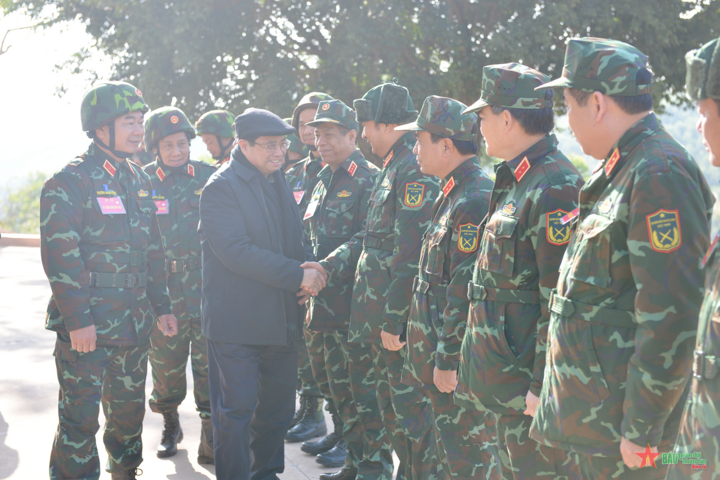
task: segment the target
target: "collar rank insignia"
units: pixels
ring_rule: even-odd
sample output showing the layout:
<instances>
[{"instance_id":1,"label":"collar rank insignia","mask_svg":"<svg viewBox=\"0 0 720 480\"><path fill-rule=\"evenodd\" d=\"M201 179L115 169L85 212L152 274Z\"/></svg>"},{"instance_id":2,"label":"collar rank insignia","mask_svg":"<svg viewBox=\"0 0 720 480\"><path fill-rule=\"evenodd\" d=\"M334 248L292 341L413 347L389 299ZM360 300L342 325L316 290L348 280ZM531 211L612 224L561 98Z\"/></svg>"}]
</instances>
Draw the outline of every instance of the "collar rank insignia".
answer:
<instances>
[{"instance_id":1,"label":"collar rank insignia","mask_svg":"<svg viewBox=\"0 0 720 480\"><path fill-rule=\"evenodd\" d=\"M679 211L675 210L667 210L661 209L656 212L646 216L650 245L655 252L662 253L669 253L679 249L682 244L681 228L679 215Z\"/></svg>"},{"instance_id":2,"label":"collar rank insignia","mask_svg":"<svg viewBox=\"0 0 720 480\"><path fill-rule=\"evenodd\" d=\"M194 191L195 194L197 195L201 195L201 193L203 189L201 188L199 189Z\"/></svg>"},{"instance_id":3,"label":"collar rank insignia","mask_svg":"<svg viewBox=\"0 0 720 480\"><path fill-rule=\"evenodd\" d=\"M476 251L478 247L478 236L479 234L478 225L469 223L458 226L458 248L461 252L468 253Z\"/></svg>"},{"instance_id":4,"label":"collar rank insignia","mask_svg":"<svg viewBox=\"0 0 720 480\"><path fill-rule=\"evenodd\" d=\"M193 177L195 176L194 167L193 165L188 164L187 169L188 174Z\"/></svg>"},{"instance_id":5,"label":"collar rank insignia","mask_svg":"<svg viewBox=\"0 0 720 480\"><path fill-rule=\"evenodd\" d=\"M353 161L352 161L348 169L349 170L347 170L351 177L353 176L357 169L357 166L355 162Z\"/></svg>"},{"instance_id":6,"label":"collar rank insignia","mask_svg":"<svg viewBox=\"0 0 720 480\"><path fill-rule=\"evenodd\" d=\"M701 263L701 268L705 268L716 248L718 244L720 237L720 232L714 238L709 248L703 257Z\"/></svg>"},{"instance_id":7,"label":"collar rank insignia","mask_svg":"<svg viewBox=\"0 0 720 480\"><path fill-rule=\"evenodd\" d=\"M527 156L523 158L523 159L518 166L514 171L514 175L518 183L522 180L531 167L529 162Z\"/></svg>"},{"instance_id":8,"label":"collar rank insignia","mask_svg":"<svg viewBox=\"0 0 720 480\"><path fill-rule=\"evenodd\" d=\"M385 169L392 159L394 155L394 151L391 151L389 155L385 158L383 165L383 169L384 167Z\"/></svg>"},{"instance_id":9,"label":"collar rank insignia","mask_svg":"<svg viewBox=\"0 0 720 480\"><path fill-rule=\"evenodd\" d=\"M618 148L616 147L612 155L605 166L606 177L610 176L614 168L618 162L622 158Z\"/></svg>"},{"instance_id":10,"label":"collar rank insignia","mask_svg":"<svg viewBox=\"0 0 720 480\"><path fill-rule=\"evenodd\" d=\"M424 196L425 185L421 184L417 182L413 182L406 184L404 200L404 205L411 208L415 208L421 206L423 202Z\"/></svg>"},{"instance_id":11,"label":"collar rank insignia","mask_svg":"<svg viewBox=\"0 0 720 480\"><path fill-rule=\"evenodd\" d=\"M512 215L516 212L517 208L514 204L515 203L506 203L502 208L502 213L508 215Z\"/></svg>"},{"instance_id":12,"label":"collar rank insignia","mask_svg":"<svg viewBox=\"0 0 720 480\"><path fill-rule=\"evenodd\" d=\"M454 177L451 177L450 181L447 183L443 189L443 194L446 198L447 197L451 191L452 191L456 184L455 183Z\"/></svg>"},{"instance_id":13,"label":"collar rank insignia","mask_svg":"<svg viewBox=\"0 0 720 480\"><path fill-rule=\"evenodd\" d=\"M560 221L562 225L566 225L576 218L579 214L580 209L581 208L577 207L575 209L560 218Z\"/></svg>"},{"instance_id":14,"label":"collar rank insignia","mask_svg":"<svg viewBox=\"0 0 720 480\"><path fill-rule=\"evenodd\" d=\"M103 162L103 167L110 175L113 178L116 173L116 168L107 160L105 160L104 164Z\"/></svg>"},{"instance_id":15,"label":"collar rank insignia","mask_svg":"<svg viewBox=\"0 0 720 480\"><path fill-rule=\"evenodd\" d=\"M571 233L571 229L569 223L562 223L562 220L569 212L559 209L546 214L546 238L549 243L553 245L559 246L567 244L569 241Z\"/></svg>"},{"instance_id":16,"label":"collar rank insignia","mask_svg":"<svg viewBox=\"0 0 720 480\"><path fill-rule=\"evenodd\" d=\"M158 167L157 171L156 169L156 174L161 181L165 181L164 180L166 176L162 168Z\"/></svg>"},{"instance_id":17,"label":"collar rank insignia","mask_svg":"<svg viewBox=\"0 0 720 480\"><path fill-rule=\"evenodd\" d=\"M344 198L350 197L352 194L353 193L346 191L348 190L344 190L342 191L337 193L337 197Z\"/></svg>"},{"instance_id":18,"label":"collar rank insignia","mask_svg":"<svg viewBox=\"0 0 720 480\"><path fill-rule=\"evenodd\" d=\"M144 190L140 190L138 193L138 196L141 197L147 197L149 194L150 193Z\"/></svg>"}]
</instances>

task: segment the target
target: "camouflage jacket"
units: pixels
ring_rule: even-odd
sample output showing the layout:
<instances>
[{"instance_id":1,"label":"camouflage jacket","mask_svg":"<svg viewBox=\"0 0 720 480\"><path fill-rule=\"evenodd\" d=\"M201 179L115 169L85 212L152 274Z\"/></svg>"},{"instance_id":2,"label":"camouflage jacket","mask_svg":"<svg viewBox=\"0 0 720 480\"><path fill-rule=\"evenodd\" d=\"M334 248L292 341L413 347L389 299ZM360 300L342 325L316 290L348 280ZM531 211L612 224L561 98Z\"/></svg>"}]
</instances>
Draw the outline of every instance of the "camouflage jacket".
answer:
<instances>
[{"instance_id":1,"label":"camouflage jacket","mask_svg":"<svg viewBox=\"0 0 720 480\"><path fill-rule=\"evenodd\" d=\"M317 175L325 165L319 156L315 158L310 155L304 159L299 161L290 167L285 173L285 177L299 207L302 219L309 204L311 195L318 181Z\"/></svg>"},{"instance_id":2,"label":"camouflage jacket","mask_svg":"<svg viewBox=\"0 0 720 480\"><path fill-rule=\"evenodd\" d=\"M496 179L472 277L466 295L472 297L467 330L462 346L458 391L492 411L501 414L521 414L525 409L525 397L529 388L539 394L545 362L547 327L549 322L548 301L551 291L557 285L558 269L570 235L570 225L561 225L560 218L576 208L578 195L583 180L574 166L558 149L555 135L548 135L514 159L495 165Z\"/></svg>"},{"instance_id":3,"label":"camouflage jacket","mask_svg":"<svg viewBox=\"0 0 720 480\"><path fill-rule=\"evenodd\" d=\"M349 332L349 341L362 342L379 340L381 330L396 335L404 335L409 309L413 280L417 270L423 235L431 221L431 206L439 191L438 183L434 178L421 173L415 156L412 152L414 138L412 134L406 134L394 144L385 158L383 168L377 176L371 196L365 227L348 242L341 246L321 262L332 282L340 282L355 275Z\"/></svg>"},{"instance_id":4,"label":"camouflage jacket","mask_svg":"<svg viewBox=\"0 0 720 480\"><path fill-rule=\"evenodd\" d=\"M355 234L361 231L367 216L369 198L379 169L365 160L360 151L356 150L334 173L327 164L318 175L318 182L312 193L310 203L303 220L307 237L311 239L315 257L321 259L333 252L336 248L350 240ZM347 329L349 324L352 290L352 278L345 281L332 282L315 297L311 298L310 308L311 314L310 331L329 331Z\"/></svg>"},{"instance_id":5,"label":"camouflage jacket","mask_svg":"<svg viewBox=\"0 0 720 480\"><path fill-rule=\"evenodd\" d=\"M559 280L550 305L552 313L545 375L538 409L529 434L538 441L588 454L618 456L621 436L639 445L658 446L668 416L683 396L683 389L689 377L698 316L704 288L699 262L709 245L709 220L714 199L702 173L687 151L662 128L654 114L650 114L624 133L603 164L581 190L577 223L560 268Z\"/></svg>"},{"instance_id":6,"label":"camouflage jacket","mask_svg":"<svg viewBox=\"0 0 720 480\"><path fill-rule=\"evenodd\" d=\"M457 370L461 345L468 313L467 286L472 276L473 265L479 243L478 228L487 213L493 182L481 168L477 157L473 157L454 169L441 183L442 191L432 207L432 222L424 236L410 312L407 333L408 354L404 364L403 381L416 386L428 386L436 390L433 380L433 370L436 365L442 370Z\"/></svg>"},{"instance_id":7,"label":"camouflage jacket","mask_svg":"<svg viewBox=\"0 0 720 480\"><path fill-rule=\"evenodd\" d=\"M176 168L170 168L155 161L144 168L152 183L152 198L158 208L157 217L166 258L168 288L175 316L181 321L201 317L200 307L202 278L201 273L201 249L198 231L200 195L205 184L217 168L199 161L189 160L187 164Z\"/></svg>"},{"instance_id":8,"label":"camouflage jacket","mask_svg":"<svg viewBox=\"0 0 720 480\"><path fill-rule=\"evenodd\" d=\"M117 163L92 143L86 154L72 161L48 180L42 189L40 213L41 223L41 253L44 268L50 282L52 292L45 327L66 336L68 332L92 325L96 325L98 346L123 345L136 345L146 340L155 323L155 316L171 313L171 304L166 285L165 258L156 216L156 207L151 198L152 186L149 178L137 165L127 162ZM126 212L115 214L103 214L103 209L107 212Z\"/></svg>"}]
</instances>

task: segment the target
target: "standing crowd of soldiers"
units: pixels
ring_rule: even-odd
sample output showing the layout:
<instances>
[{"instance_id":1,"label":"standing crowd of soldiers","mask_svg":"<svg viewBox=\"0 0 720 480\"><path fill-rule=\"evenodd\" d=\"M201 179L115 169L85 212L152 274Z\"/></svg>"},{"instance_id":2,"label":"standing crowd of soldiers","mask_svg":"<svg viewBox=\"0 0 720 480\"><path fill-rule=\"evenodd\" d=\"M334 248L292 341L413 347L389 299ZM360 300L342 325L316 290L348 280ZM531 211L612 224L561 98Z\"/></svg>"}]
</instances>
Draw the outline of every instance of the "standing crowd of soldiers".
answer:
<instances>
[{"instance_id":1,"label":"standing crowd of soldiers","mask_svg":"<svg viewBox=\"0 0 720 480\"><path fill-rule=\"evenodd\" d=\"M611 479L712 478L720 472L720 267L717 238L710 242L711 211L715 200L700 169L685 148L664 130L652 109L652 79L647 56L626 42L582 37L569 41L562 76L558 80L518 63L484 66L480 99L469 107L454 99L429 95L418 113L407 89L395 81L377 85L350 106L322 92L306 94L286 121L296 131L278 146L285 155L283 170L316 260L301 267L320 271L327 285L309 298L298 293L307 308L298 360L299 407L285 438L338 472L322 475L323 480L377 480L404 479ZM113 480L135 479L142 460L142 431L148 358L154 383L149 408L164 417L157 457L172 457L183 437L177 409L186 396L186 365L190 357L196 407L202 421L198 463L217 463L218 478L244 478L224 474L214 446L208 355L201 312L202 270L200 219L203 188L215 173L230 167L240 136L233 114L218 109L205 114L193 125L179 108L163 107L150 112L139 89L123 82L107 82L90 89L81 105L82 128L92 140L89 149L47 180L41 195L42 259L52 290L45 327L58 334L54 353L59 385L59 422L50 459L50 479L98 479L100 472L96 440L100 404L106 416L103 439ZM714 166L720 166L720 38L687 54L687 94L698 106L700 130ZM586 154L603 161L586 182L560 149L554 134L554 86L563 88L570 128ZM218 165L189 160L190 140L199 134ZM493 179L479 166L477 135L481 132L489 156L498 158ZM365 159L357 146L360 133L383 163L377 166ZM322 411L325 402L334 424L329 434Z\"/></svg>"}]
</instances>

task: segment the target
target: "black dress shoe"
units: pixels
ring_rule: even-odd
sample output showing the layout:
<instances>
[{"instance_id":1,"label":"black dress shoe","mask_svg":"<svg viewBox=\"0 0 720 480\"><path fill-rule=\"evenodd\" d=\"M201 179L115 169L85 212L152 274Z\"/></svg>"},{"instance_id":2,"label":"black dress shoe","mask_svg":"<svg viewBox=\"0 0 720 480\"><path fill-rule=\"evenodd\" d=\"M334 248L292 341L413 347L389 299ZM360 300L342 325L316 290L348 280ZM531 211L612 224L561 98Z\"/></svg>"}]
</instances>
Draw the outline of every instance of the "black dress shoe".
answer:
<instances>
[{"instance_id":1,"label":"black dress shoe","mask_svg":"<svg viewBox=\"0 0 720 480\"><path fill-rule=\"evenodd\" d=\"M345 441L341 440L337 445L327 452L322 454L317 455L315 462L327 467L341 467L345 465L345 461L347 457L347 449Z\"/></svg>"},{"instance_id":2,"label":"black dress shoe","mask_svg":"<svg viewBox=\"0 0 720 480\"><path fill-rule=\"evenodd\" d=\"M320 480L355 480L357 473L357 469L353 468L345 468L340 471L334 473L322 474L319 477Z\"/></svg>"}]
</instances>

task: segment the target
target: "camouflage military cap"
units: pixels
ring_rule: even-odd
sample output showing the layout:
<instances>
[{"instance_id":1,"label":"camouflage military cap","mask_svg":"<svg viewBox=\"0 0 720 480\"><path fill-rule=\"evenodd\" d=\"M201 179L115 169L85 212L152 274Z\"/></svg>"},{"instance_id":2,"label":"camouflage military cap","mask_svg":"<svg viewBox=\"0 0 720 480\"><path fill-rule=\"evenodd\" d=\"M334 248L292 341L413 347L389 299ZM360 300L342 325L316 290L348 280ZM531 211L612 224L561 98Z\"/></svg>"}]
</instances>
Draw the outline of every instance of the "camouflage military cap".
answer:
<instances>
[{"instance_id":1,"label":"camouflage military cap","mask_svg":"<svg viewBox=\"0 0 720 480\"><path fill-rule=\"evenodd\" d=\"M288 151L292 151L301 155L304 157L308 155L310 151L305 144L302 143L297 136L293 133L286 136L287 140L289 140L290 144L288 147ZM288 124L291 124L293 118L284 118L283 121Z\"/></svg>"},{"instance_id":2,"label":"camouflage military cap","mask_svg":"<svg viewBox=\"0 0 720 480\"><path fill-rule=\"evenodd\" d=\"M291 125L295 128L297 134L299 137L299 116L302 111L309 108L317 108L317 106L321 101L330 100L334 98L327 94L320 92L312 92L302 97L302 98L294 110L293 113Z\"/></svg>"},{"instance_id":3,"label":"camouflage military cap","mask_svg":"<svg viewBox=\"0 0 720 480\"><path fill-rule=\"evenodd\" d=\"M222 138L234 138L234 130L233 125L235 116L231 112L224 110L212 110L202 115L197 121L195 125L195 128L197 135L202 135L207 134L216 135Z\"/></svg>"},{"instance_id":4,"label":"camouflage military cap","mask_svg":"<svg viewBox=\"0 0 720 480\"><path fill-rule=\"evenodd\" d=\"M423 131L460 141L468 141L473 140L476 131L477 117L476 113L465 113L467 106L456 100L446 97L430 96L425 99L419 115L415 122L396 127L395 130L406 131Z\"/></svg>"},{"instance_id":5,"label":"camouflage military cap","mask_svg":"<svg viewBox=\"0 0 720 480\"><path fill-rule=\"evenodd\" d=\"M147 150L150 151L157 146L162 139L168 136L179 132L183 132L187 133L190 140L196 136L194 128L186 116L180 109L173 107L161 107L151 112L145 122L145 132L144 143Z\"/></svg>"},{"instance_id":6,"label":"camouflage military cap","mask_svg":"<svg viewBox=\"0 0 720 480\"><path fill-rule=\"evenodd\" d=\"M375 121L376 123L393 124L403 124L415 118L418 112L414 108L413 102L406 87L399 85L398 81L395 77L392 82L384 83L374 87L367 92L361 99L354 99L353 106L357 114L357 121L361 123L368 121Z\"/></svg>"},{"instance_id":7,"label":"camouflage military cap","mask_svg":"<svg viewBox=\"0 0 720 480\"><path fill-rule=\"evenodd\" d=\"M148 112L149 108L143 99L141 91L128 83L122 82L105 82L92 88L84 95L81 106L81 122L83 131L89 132L101 127L118 117L137 111Z\"/></svg>"},{"instance_id":8,"label":"camouflage military cap","mask_svg":"<svg viewBox=\"0 0 720 480\"><path fill-rule=\"evenodd\" d=\"M357 130L358 126L355 112L340 100L330 100L320 102L314 120L306 125L315 126L316 127L323 123L331 123L343 126L351 130Z\"/></svg>"},{"instance_id":9,"label":"camouflage military cap","mask_svg":"<svg viewBox=\"0 0 720 480\"><path fill-rule=\"evenodd\" d=\"M567 47L563 72L561 77L537 88L541 89L555 87L561 87L572 88L591 93L597 91L609 96L636 96L651 93L651 84L638 84L636 78L638 71L647 67L648 57L635 47L626 43L614 40L588 37L570 40Z\"/></svg>"},{"instance_id":10,"label":"camouflage military cap","mask_svg":"<svg viewBox=\"0 0 720 480\"><path fill-rule=\"evenodd\" d=\"M695 102L710 98L720 101L720 48L718 48L720 39L714 39L698 49L688 52L685 57L687 69L686 84L686 90L689 97Z\"/></svg>"},{"instance_id":11,"label":"camouflage military cap","mask_svg":"<svg viewBox=\"0 0 720 480\"><path fill-rule=\"evenodd\" d=\"M483 68L482 85L482 91L479 99L464 112L476 112L489 105L521 109L540 109L553 107L552 99L545 99L545 93L534 90L540 85L549 81L550 77L538 71L523 65L515 63L488 65Z\"/></svg>"}]
</instances>

